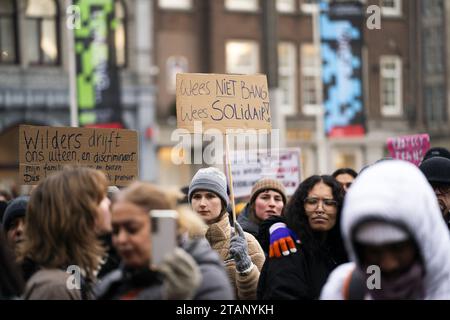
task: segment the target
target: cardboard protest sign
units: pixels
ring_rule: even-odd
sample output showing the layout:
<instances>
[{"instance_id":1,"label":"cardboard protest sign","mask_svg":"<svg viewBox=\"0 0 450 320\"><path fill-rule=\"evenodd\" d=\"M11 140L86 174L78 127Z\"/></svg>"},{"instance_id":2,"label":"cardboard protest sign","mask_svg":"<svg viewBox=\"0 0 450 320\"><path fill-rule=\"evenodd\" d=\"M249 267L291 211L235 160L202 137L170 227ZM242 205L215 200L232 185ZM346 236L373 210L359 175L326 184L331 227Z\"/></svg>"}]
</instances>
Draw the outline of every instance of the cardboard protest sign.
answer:
<instances>
[{"instance_id":1,"label":"cardboard protest sign","mask_svg":"<svg viewBox=\"0 0 450 320\"><path fill-rule=\"evenodd\" d=\"M410 162L418 166L421 162L425 154L430 147L430 138L428 134L416 134L418 135L413 135L397 137L393 138L388 138L387 142L387 146L390 154L392 158L397 159L405 160Z\"/></svg>"},{"instance_id":2,"label":"cardboard protest sign","mask_svg":"<svg viewBox=\"0 0 450 320\"><path fill-rule=\"evenodd\" d=\"M236 151L230 153L231 170L233 179L234 194L236 198L242 198L250 196L252 188L255 182L264 177L278 179L285 186L287 195L290 196L295 192L302 179L301 166L301 150L298 148L287 148L285 149L280 149L275 153L270 154L268 150L254 150L249 153ZM227 169L227 176L229 171Z\"/></svg>"},{"instance_id":3,"label":"cardboard protest sign","mask_svg":"<svg viewBox=\"0 0 450 320\"><path fill-rule=\"evenodd\" d=\"M138 155L137 132L129 130L82 128L35 126L21 125L19 129L19 171L21 184L37 184L49 175L60 170L66 165L80 165L101 170L107 175L110 185L124 186L129 184L138 177Z\"/></svg>"},{"instance_id":4,"label":"cardboard protest sign","mask_svg":"<svg viewBox=\"0 0 450 320\"><path fill-rule=\"evenodd\" d=\"M266 75L231 75L209 74L177 74L176 84L177 128L184 128L193 134L195 121L202 122L202 129L217 129L226 134L226 129L266 129L270 133L271 125L271 118L267 80Z\"/></svg>"}]
</instances>

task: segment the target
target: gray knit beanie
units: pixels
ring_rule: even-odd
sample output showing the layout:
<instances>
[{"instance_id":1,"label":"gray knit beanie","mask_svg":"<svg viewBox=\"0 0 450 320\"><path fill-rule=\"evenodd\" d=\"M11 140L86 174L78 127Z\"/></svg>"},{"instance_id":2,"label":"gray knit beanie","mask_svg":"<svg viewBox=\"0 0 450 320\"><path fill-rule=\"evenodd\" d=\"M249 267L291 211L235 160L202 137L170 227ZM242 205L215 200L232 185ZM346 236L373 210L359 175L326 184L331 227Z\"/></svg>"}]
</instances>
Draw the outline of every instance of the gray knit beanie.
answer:
<instances>
[{"instance_id":1,"label":"gray knit beanie","mask_svg":"<svg viewBox=\"0 0 450 320\"><path fill-rule=\"evenodd\" d=\"M227 183L225 175L218 169L214 167L209 167L200 169L194 176L189 187L188 198L190 203L195 191L200 190L208 191L216 193L228 206L229 198L227 192Z\"/></svg>"}]
</instances>

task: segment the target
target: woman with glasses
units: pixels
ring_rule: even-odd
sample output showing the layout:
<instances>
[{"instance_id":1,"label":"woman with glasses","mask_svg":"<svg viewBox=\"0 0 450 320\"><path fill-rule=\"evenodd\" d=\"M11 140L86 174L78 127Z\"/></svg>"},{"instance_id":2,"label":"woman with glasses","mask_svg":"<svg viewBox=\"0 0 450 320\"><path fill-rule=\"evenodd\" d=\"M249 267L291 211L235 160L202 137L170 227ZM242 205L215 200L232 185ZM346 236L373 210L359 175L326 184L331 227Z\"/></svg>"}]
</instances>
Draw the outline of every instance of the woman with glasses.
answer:
<instances>
[{"instance_id":1,"label":"woman with glasses","mask_svg":"<svg viewBox=\"0 0 450 320\"><path fill-rule=\"evenodd\" d=\"M325 283L328 276L334 268L348 260L341 237L339 224L344 192L341 186L333 177L326 175L320 176L314 175L301 183L287 205L285 215L287 227L297 235L301 242L297 247L297 252L278 258L274 257L267 259L262 270L258 287L258 299L318 299L322 287Z\"/></svg>"}]
</instances>

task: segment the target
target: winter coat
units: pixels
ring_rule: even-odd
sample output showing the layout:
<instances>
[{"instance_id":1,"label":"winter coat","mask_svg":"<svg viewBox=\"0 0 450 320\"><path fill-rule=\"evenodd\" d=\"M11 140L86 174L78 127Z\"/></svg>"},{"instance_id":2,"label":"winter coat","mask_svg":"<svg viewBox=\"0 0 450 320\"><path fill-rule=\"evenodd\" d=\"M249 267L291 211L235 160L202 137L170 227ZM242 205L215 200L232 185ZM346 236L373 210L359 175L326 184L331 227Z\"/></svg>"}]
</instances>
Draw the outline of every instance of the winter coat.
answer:
<instances>
[{"instance_id":1,"label":"winter coat","mask_svg":"<svg viewBox=\"0 0 450 320\"><path fill-rule=\"evenodd\" d=\"M139 300L161 300L165 299L164 278L162 274L158 272L150 270L149 268L143 269L128 269L121 265L118 269L107 274L97 285L94 290L96 299L101 300L130 300L134 299Z\"/></svg>"},{"instance_id":2,"label":"winter coat","mask_svg":"<svg viewBox=\"0 0 450 320\"><path fill-rule=\"evenodd\" d=\"M183 247L194 259L197 263L200 269L202 277L201 283L194 296L194 300L234 300L234 293L226 273L223 263L215 250L212 250L208 242L204 239L199 239L197 240L187 242Z\"/></svg>"},{"instance_id":3,"label":"winter coat","mask_svg":"<svg viewBox=\"0 0 450 320\"><path fill-rule=\"evenodd\" d=\"M112 237L111 233L103 235L99 238L102 244L106 250L105 256L103 257L101 266L97 276L100 279L112 271L116 270L119 266L120 262L120 258L117 252L112 244Z\"/></svg>"},{"instance_id":4,"label":"winter coat","mask_svg":"<svg viewBox=\"0 0 450 320\"><path fill-rule=\"evenodd\" d=\"M257 238L257 237L259 230L259 224L254 221L256 220L251 218L251 213L250 206L248 203L241 213L237 218L238 223L240 224L243 230Z\"/></svg>"},{"instance_id":5,"label":"winter coat","mask_svg":"<svg viewBox=\"0 0 450 320\"><path fill-rule=\"evenodd\" d=\"M93 295L89 287L84 283L83 279L80 279L80 284L84 291L76 288L70 289L66 283L77 284L68 277L73 276L62 269L41 269L36 271L27 282L23 295L23 298L27 300L73 300L92 299Z\"/></svg>"},{"instance_id":6,"label":"winter coat","mask_svg":"<svg viewBox=\"0 0 450 320\"><path fill-rule=\"evenodd\" d=\"M163 300L167 299L164 286L164 277L161 273L153 271L149 269L141 270L131 270L123 266L105 276L95 289L95 294L98 299L128 299L151 300ZM202 278L201 284L194 294L193 300L230 300L234 299L234 295L221 260L217 254L209 245L205 239L199 239L188 241L181 246L191 256L199 266Z\"/></svg>"},{"instance_id":7,"label":"winter coat","mask_svg":"<svg viewBox=\"0 0 450 320\"><path fill-rule=\"evenodd\" d=\"M27 257L20 263L23 278L26 283L33 275L35 273L40 269L39 265L34 262L34 261Z\"/></svg>"},{"instance_id":8,"label":"winter coat","mask_svg":"<svg viewBox=\"0 0 450 320\"><path fill-rule=\"evenodd\" d=\"M373 218L403 226L413 237L418 246L426 272L424 277L425 299L450 299L450 237L436 200L435 194L423 175L418 168L404 161L391 160L379 163L365 170L355 181L347 193L344 205L341 227L346 247L352 262L339 267L331 274L321 294L321 299L330 300L340 300L344 299L343 285L353 269L360 266L351 237L352 232L359 223Z\"/></svg>"},{"instance_id":9,"label":"winter coat","mask_svg":"<svg viewBox=\"0 0 450 320\"><path fill-rule=\"evenodd\" d=\"M261 269L264 263L265 257L263 250L256 239L250 234L245 232L245 236L247 241L249 255L254 265L255 265L249 274L245 275L239 274L236 269L234 260L230 256L229 252L231 235L231 227L227 213L221 219L221 220L209 226L205 236L211 246L219 255L224 262L231 283L234 288L237 299L244 300L256 299L256 291Z\"/></svg>"},{"instance_id":10,"label":"winter coat","mask_svg":"<svg viewBox=\"0 0 450 320\"><path fill-rule=\"evenodd\" d=\"M297 252L289 255L278 258L267 258L262 270L258 286L258 294L257 296L259 300L309 300L318 299L322 288L331 272L337 265L328 251L324 249L320 254L311 252L305 247L297 243Z\"/></svg>"}]
</instances>

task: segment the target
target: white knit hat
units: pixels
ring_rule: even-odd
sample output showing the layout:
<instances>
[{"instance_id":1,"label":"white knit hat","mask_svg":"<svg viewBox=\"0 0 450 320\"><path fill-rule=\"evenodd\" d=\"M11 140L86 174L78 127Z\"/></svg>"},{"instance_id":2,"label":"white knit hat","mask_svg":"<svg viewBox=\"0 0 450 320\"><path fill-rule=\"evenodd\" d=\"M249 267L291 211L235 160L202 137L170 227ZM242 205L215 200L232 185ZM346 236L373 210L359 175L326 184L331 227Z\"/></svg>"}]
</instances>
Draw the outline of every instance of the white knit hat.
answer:
<instances>
[{"instance_id":1,"label":"white knit hat","mask_svg":"<svg viewBox=\"0 0 450 320\"><path fill-rule=\"evenodd\" d=\"M394 225L387 222L379 221L370 221L362 224L357 228L355 236L355 241L361 244L366 245L380 245L405 241L411 237L408 232Z\"/></svg>"}]
</instances>

